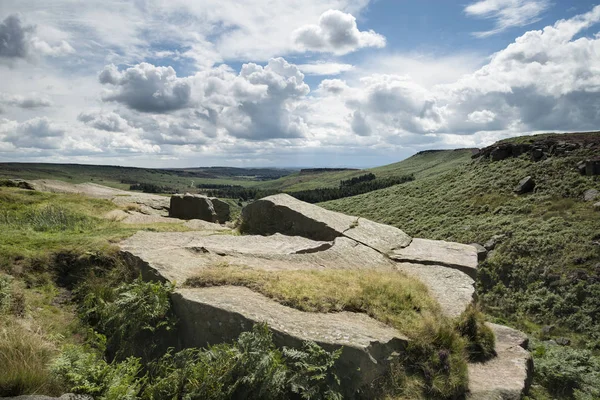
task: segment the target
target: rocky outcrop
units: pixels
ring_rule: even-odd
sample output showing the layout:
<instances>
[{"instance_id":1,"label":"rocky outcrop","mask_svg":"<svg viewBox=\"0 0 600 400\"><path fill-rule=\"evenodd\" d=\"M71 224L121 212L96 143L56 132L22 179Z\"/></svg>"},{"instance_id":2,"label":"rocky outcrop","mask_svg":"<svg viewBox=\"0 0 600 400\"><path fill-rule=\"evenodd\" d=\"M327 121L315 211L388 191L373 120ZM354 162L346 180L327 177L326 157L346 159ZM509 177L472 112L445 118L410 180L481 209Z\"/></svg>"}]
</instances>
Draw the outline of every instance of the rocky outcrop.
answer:
<instances>
[{"instance_id":1,"label":"rocky outcrop","mask_svg":"<svg viewBox=\"0 0 600 400\"><path fill-rule=\"evenodd\" d=\"M198 219L210 222L217 222L224 223L230 219L230 212L228 204L215 198L210 198L206 196L186 193L172 196L170 197L169 217L189 220L194 219Z\"/></svg>"},{"instance_id":2,"label":"rocky outcrop","mask_svg":"<svg viewBox=\"0 0 600 400\"><path fill-rule=\"evenodd\" d=\"M531 192L535 187L535 182L531 176L527 176L520 181L519 182L514 189L514 192L518 194L523 194Z\"/></svg>"},{"instance_id":3,"label":"rocky outcrop","mask_svg":"<svg viewBox=\"0 0 600 400\"><path fill-rule=\"evenodd\" d=\"M532 161L540 161L552 156L565 156L579 149L585 149L600 148L600 134L592 132L585 132L583 133L556 134L532 136L528 142L522 143L517 143L509 141L502 141L482 149L478 152L472 155L472 158L477 158L488 159L492 161L499 161L514 157L518 157L527 153ZM590 168L598 174L600 174L600 160L598 160L598 164L590 163Z\"/></svg>"},{"instance_id":4,"label":"rocky outcrop","mask_svg":"<svg viewBox=\"0 0 600 400\"><path fill-rule=\"evenodd\" d=\"M115 204L122 207L136 205L142 213L152 215L158 215L167 216L169 207L169 197L145 193L132 192L108 187L92 183L73 184L61 181L53 180L35 180L28 183L36 190L51 192L81 194L90 197L110 200Z\"/></svg>"},{"instance_id":5,"label":"rocky outcrop","mask_svg":"<svg viewBox=\"0 0 600 400\"><path fill-rule=\"evenodd\" d=\"M245 207L242 211L242 230L247 233L266 235L277 233L288 235L296 235L318 240L330 241L342 236L349 238L383 253L387 253L396 249L405 247L410 244L411 238L401 230L390 226L324 209L318 206L300 201L286 194L279 194L261 199Z\"/></svg>"},{"instance_id":6,"label":"rocky outcrop","mask_svg":"<svg viewBox=\"0 0 600 400\"><path fill-rule=\"evenodd\" d=\"M526 350L528 343L528 337L520 332L504 326L493 324L488 324L495 334L496 338L496 357L484 363L468 364L470 394L468 398L472 400L520 400L527 392L533 377L533 361L530 353Z\"/></svg>"},{"instance_id":7,"label":"rocky outcrop","mask_svg":"<svg viewBox=\"0 0 600 400\"><path fill-rule=\"evenodd\" d=\"M140 269L143 279L175 282L177 288L173 296L174 309L181 323L181 341L186 346L203 346L232 340L257 322L267 322L274 334L275 343L280 346L297 347L305 340L314 341L329 350L342 348L342 355L337 365L339 376L348 395L364 384L370 383L387 371L388 362L403 351L408 340L401 332L360 313L308 313L287 307L247 288L231 286L189 288L183 284L203 268L225 265L239 266L266 271L343 269L376 269L400 272L418 279L427 286L431 294L439 303L444 314L450 317L458 317L473 300L479 250L471 245L422 239L412 239L398 229L371 221L325 210L317 206L304 203L285 195L276 195L257 201L243 211L246 232L261 233L257 235L204 235L200 232L172 232L168 233L140 232L121 243L121 252L125 260ZM498 337L498 359L470 367L472 394L476 399L499 398L485 396L521 392L526 388L527 355L511 346L514 340L501 328L494 328ZM504 387L499 380L487 379L489 372L507 378ZM506 368L505 376L495 371L499 368Z\"/></svg>"},{"instance_id":8,"label":"rocky outcrop","mask_svg":"<svg viewBox=\"0 0 600 400\"><path fill-rule=\"evenodd\" d=\"M597 159L586 160L583 164L583 170L587 176L593 176L600 175L600 158L595 158Z\"/></svg>"},{"instance_id":9,"label":"rocky outcrop","mask_svg":"<svg viewBox=\"0 0 600 400\"><path fill-rule=\"evenodd\" d=\"M259 321L266 322L272 330L275 344L279 346L300 347L303 341L313 341L329 350L342 348L342 353L337 364L345 391L349 394L385 373L388 366L387 359L405 348L408 340L396 330L370 318L364 314L345 312L326 314L304 312L284 306L246 288L225 286L208 288L178 289L173 296L174 309L181 322L181 330L184 347L200 347L234 340L242 332L251 330L253 324Z\"/></svg>"}]
</instances>

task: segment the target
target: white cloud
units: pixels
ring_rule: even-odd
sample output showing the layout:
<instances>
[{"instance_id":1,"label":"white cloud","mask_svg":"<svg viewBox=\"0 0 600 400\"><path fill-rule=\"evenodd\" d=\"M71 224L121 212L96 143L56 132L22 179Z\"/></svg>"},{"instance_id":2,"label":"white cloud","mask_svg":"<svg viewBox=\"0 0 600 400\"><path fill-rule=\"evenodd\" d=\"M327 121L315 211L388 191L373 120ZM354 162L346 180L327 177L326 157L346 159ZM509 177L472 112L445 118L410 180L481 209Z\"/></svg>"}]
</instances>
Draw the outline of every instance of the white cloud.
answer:
<instances>
[{"instance_id":1,"label":"white cloud","mask_svg":"<svg viewBox=\"0 0 600 400\"><path fill-rule=\"evenodd\" d=\"M82 112L77 119L89 126L97 129L112 132L123 132L129 128L128 122L118 114L113 112L104 113L96 111L90 111L88 112Z\"/></svg>"},{"instance_id":2,"label":"white cloud","mask_svg":"<svg viewBox=\"0 0 600 400\"><path fill-rule=\"evenodd\" d=\"M481 110L479 111L475 111L471 113L467 116L467 121L472 122L478 124L486 124L492 122L496 118L496 114L494 112L487 110Z\"/></svg>"},{"instance_id":3,"label":"white cloud","mask_svg":"<svg viewBox=\"0 0 600 400\"><path fill-rule=\"evenodd\" d=\"M191 95L191 84L186 78L177 78L175 70L171 67L158 67L148 63L140 63L121 72L112 64L105 67L99 76L100 83L114 86L115 88L107 91L102 97L104 101L113 101L121 103L133 109L144 112L166 112L188 107Z\"/></svg>"},{"instance_id":4,"label":"white cloud","mask_svg":"<svg viewBox=\"0 0 600 400\"><path fill-rule=\"evenodd\" d=\"M349 87L344 80L336 79L324 79L319 85L317 91L321 92L325 92L333 94L339 94L343 92L349 88Z\"/></svg>"},{"instance_id":5,"label":"white cloud","mask_svg":"<svg viewBox=\"0 0 600 400\"><path fill-rule=\"evenodd\" d=\"M350 64L339 63L331 62L315 62L317 63L305 64L301 64L297 66L304 74L311 75L328 75L326 76L336 75L353 70L354 66Z\"/></svg>"},{"instance_id":6,"label":"white cloud","mask_svg":"<svg viewBox=\"0 0 600 400\"><path fill-rule=\"evenodd\" d=\"M56 149L61 147L62 139L64 135L64 130L52 123L46 118L36 118L20 123L4 119L0 119L0 135L1 141L10 143L17 148Z\"/></svg>"},{"instance_id":7,"label":"white cloud","mask_svg":"<svg viewBox=\"0 0 600 400\"><path fill-rule=\"evenodd\" d=\"M367 31L359 31L356 23L356 19L353 15L337 10L328 10L321 15L317 25L306 25L299 28L293 33L293 39L299 50L306 50L320 52L328 52L341 55L356 51L361 48L370 47L374 47L378 48L385 47L386 41L385 37L371 30Z\"/></svg>"},{"instance_id":8,"label":"white cloud","mask_svg":"<svg viewBox=\"0 0 600 400\"><path fill-rule=\"evenodd\" d=\"M11 106L18 107L25 109L32 109L52 106L52 102L45 96L37 93L31 93L25 96L19 95L13 95L6 93L0 92L0 104Z\"/></svg>"},{"instance_id":9,"label":"white cloud","mask_svg":"<svg viewBox=\"0 0 600 400\"><path fill-rule=\"evenodd\" d=\"M513 27L522 27L533 23L539 21L541 14L551 6L550 0L480 0L466 6L464 10L468 16L480 18L491 19L495 21L495 27L491 30L480 32L475 32L474 36L482 38L488 37L502 32Z\"/></svg>"}]
</instances>

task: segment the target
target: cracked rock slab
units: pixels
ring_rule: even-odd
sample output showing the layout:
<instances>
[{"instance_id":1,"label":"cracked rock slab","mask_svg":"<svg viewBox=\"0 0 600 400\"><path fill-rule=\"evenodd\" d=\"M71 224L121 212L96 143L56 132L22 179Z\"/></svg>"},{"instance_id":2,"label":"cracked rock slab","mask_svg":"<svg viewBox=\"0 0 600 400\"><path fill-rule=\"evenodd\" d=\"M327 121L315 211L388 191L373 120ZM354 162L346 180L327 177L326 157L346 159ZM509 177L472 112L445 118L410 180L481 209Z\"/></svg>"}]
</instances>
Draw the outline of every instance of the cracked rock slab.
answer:
<instances>
[{"instance_id":1,"label":"cracked rock slab","mask_svg":"<svg viewBox=\"0 0 600 400\"><path fill-rule=\"evenodd\" d=\"M428 265L412 263L397 263L397 269L419 280L426 285L431 295L437 300L440 305L444 315L451 317L458 317L467 307L473 300L475 291L473 279L459 270L441 265Z\"/></svg>"},{"instance_id":2,"label":"cracked rock slab","mask_svg":"<svg viewBox=\"0 0 600 400\"><path fill-rule=\"evenodd\" d=\"M526 349L529 340L524 333L505 326L488 323L489 327L493 330L496 337L496 357L484 363L468 364L470 400L519 400L527 393L533 376L533 361L530 353Z\"/></svg>"},{"instance_id":3,"label":"cracked rock slab","mask_svg":"<svg viewBox=\"0 0 600 400\"><path fill-rule=\"evenodd\" d=\"M401 248L409 245L411 239L406 233L394 227L324 209L315 205L300 201L287 194L280 194L260 199L242 209L243 226L246 232L255 234L268 235L276 233L301 236L317 240L331 241L338 237L347 237L385 254L395 249Z\"/></svg>"},{"instance_id":4,"label":"cracked rock slab","mask_svg":"<svg viewBox=\"0 0 600 400\"><path fill-rule=\"evenodd\" d=\"M168 280L183 283L203 268L226 264L273 271L283 270L316 269L350 269L383 268L390 270L395 269L395 263L376 251L346 238L339 238L332 242L316 241L297 236L288 236L277 234L270 236L243 236L221 235L203 236L196 232L171 232L159 233L141 231L121 243L121 253L131 263L139 266L144 274L150 279Z\"/></svg>"},{"instance_id":5,"label":"cracked rock slab","mask_svg":"<svg viewBox=\"0 0 600 400\"><path fill-rule=\"evenodd\" d=\"M423 239L414 238L408 247L395 250L389 254L390 258L399 262L440 265L460 270L474 279L476 278L478 262L477 250L473 246L458 243L435 240Z\"/></svg>"},{"instance_id":6,"label":"cracked rock slab","mask_svg":"<svg viewBox=\"0 0 600 400\"><path fill-rule=\"evenodd\" d=\"M406 337L396 330L361 313L344 312L323 314L305 312L284 306L262 295L243 287L222 286L209 288L177 289L173 297L174 310L180 319L182 339L185 347L200 347L235 340L242 332L250 330L254 323L266 322L272 330L276 345L299 348L303 341L313 341L329 350L343 348L342 353L336 367L345 372L339 375L343 382L343 387L350 393L386 372L388 357L403 350L407 343Z\"/></svg>"}]
</instances>

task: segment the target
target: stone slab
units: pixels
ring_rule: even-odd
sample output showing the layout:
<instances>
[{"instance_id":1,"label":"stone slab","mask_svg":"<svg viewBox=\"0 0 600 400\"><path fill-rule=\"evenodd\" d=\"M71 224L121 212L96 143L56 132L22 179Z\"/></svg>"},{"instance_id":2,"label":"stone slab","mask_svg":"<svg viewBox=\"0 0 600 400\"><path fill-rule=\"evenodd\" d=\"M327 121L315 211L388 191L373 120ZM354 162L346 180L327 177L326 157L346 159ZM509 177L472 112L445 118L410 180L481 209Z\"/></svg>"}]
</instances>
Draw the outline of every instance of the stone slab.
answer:
<instances>
[{"instance_id":1,"label":"stone slab","mask_svg":"<svg viewBox=\"0 0 600 400\"><path fill-rule=\"evenodd\" d=\"M496 357L484 363L476 363L468 365L470 394L468 399L473 400L519 400L528 392L533 376L533 362L531 354L526 349L529 340L524 333L505 326L489 323L496 336Z\"/></svg>"},{"instance_id":2,"label":"stone slab","mask_svg":"<svg viewBox=\"0 0 600 400\"><path fill-rule=\"evenodd\" d=\"M386 361L393 353L401 352L407 344L407 339L400 332L361 313L342 312L325 314L304 312L284 306L262 295L243 287L222 286L209 288L178 289L173 296L174 309L181 322L181 333L184 347L198 347L235 340L242 332L250 330L254 323L266 322L273 332L275 345L299 348L304 340L315 342L329 350L342 348L342 354L337 363L344 389L351 393L364 384L369 383L385 372L388 365Z\"/></svg>"},{"instance_id":3,"label":"stone slab","mask_svg":"<svg viewBox=\"0 0 600 400\"><path fill-rule=\"evenodd\" d=\"M478 262L477 250L473 246L458 243L434 240L414 238L408 247L394 250L390 255L390 258L399 262L408 262L412 263L440 265L458 269L474 279L476 278Z\"/></svg>"}]
</instances>

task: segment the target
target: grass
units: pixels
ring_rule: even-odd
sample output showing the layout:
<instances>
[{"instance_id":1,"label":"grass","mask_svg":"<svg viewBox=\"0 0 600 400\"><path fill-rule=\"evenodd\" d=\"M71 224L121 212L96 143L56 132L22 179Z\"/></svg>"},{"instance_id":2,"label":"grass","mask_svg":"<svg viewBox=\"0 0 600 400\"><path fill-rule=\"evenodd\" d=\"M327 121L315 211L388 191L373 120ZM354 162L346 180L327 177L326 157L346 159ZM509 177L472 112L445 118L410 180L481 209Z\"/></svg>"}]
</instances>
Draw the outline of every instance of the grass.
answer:
<instances>
[{"instance_id":1,"label":"grass","mask_svg":"<svg viewBox=\"0 0 600 400\"><path fill-rule=\"evenodd\" d=\"M344 311L363 312L378 320L395 327L405 333L411 333L416 330L424 318L442 318L440 306L429 294L426 286L416 279L396 271L360 270L291 271L279 272L269 272L238 266L222 265L203 269L195 276L186 280L185 285L193 287L201 287L231 285L247 287L287 306L308 312L319 312L323 313Z\"/></svg>"}]
</instances>

